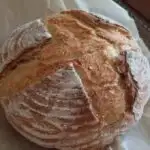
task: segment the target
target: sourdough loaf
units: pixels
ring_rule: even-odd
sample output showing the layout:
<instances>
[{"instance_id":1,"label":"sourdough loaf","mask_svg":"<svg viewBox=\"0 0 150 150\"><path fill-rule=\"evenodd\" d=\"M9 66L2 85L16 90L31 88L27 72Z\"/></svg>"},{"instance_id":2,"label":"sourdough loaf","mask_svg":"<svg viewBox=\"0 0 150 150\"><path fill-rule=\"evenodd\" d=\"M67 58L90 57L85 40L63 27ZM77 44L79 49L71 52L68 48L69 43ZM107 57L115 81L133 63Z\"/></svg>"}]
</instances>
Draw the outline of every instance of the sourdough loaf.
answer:
<instances>
[{"instance_id":1,"label":"sourdough loaf","mask_svg":"<svg viewBox=\"0 0 150 150\"><path fill-rule=\"evenodd\" d=\"M141 118L144 107L148 100L150 95L150 69L148 61L142 53L136 42L125 28L119 25L111 23L86 12L77 10L69 10L48 18L44 23L39 20L17 28L7 40L2 48L0 67L1 72L0 81L0 94L1 102L5 112L7 120L18 132L31 141L41 146L51 148L57 148L61 150L99 150L112 143L117 136L123 133L137 121Z\"/></svg>"}]
</instances>

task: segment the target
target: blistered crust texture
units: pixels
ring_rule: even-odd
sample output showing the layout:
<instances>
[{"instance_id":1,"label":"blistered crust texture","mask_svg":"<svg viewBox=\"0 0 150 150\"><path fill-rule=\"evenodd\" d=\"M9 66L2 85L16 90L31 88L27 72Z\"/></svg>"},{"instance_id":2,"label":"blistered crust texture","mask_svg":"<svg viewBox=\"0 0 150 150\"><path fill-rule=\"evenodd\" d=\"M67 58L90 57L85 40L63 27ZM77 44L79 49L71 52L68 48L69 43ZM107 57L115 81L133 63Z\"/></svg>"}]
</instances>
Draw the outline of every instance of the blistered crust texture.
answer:
<instances>
[{"instance_id":1,"label":"blistered crust texture","mask_svg":"<svg viewBox=\"0 0 150 150\"><path fill-rule=\"evenodd\" d=\"M5 111L8 120L16 130L31 141L41 146L50 148L52 147L64 150L99 150L112 143L115 137L123 133L138 120L139 120L142 114L144 106L149 98L149 86L150 79L149 75L150 70L148 61L141 52L137 44L126 29L118 25L110 23L91 14L81 11L74 10L72 11L66 11L51 18L48 18L46 25L52 37L53 38L42 46L37 46L34 48L24 46L29 50L24 53L20 54L20 56L9 64L3 71L0 78L0 93L1 101Z\"/></svg>"}]
</instances>

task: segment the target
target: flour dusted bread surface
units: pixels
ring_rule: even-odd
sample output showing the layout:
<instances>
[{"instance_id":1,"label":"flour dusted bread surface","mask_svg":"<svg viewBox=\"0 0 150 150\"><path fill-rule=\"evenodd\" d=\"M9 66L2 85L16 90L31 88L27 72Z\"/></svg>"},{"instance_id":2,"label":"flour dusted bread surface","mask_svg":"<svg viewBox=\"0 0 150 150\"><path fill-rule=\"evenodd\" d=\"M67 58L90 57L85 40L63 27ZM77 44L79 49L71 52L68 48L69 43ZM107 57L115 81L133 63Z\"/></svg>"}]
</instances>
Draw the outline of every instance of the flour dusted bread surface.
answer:
<instances>
[{"instance_id":1,"label":"flour dusted bread surface","mask_svg":"<svg viewBox=\"0 0 150 150\"><path fill-rule=\"evenodd\" d=\"M135 121L139 120L142 114L144 106L149 98L150 80L149 74L150 70L148 62L139 49L136 43L126 29L120 26L101 19L91 14L82 11L73 10L60 13L53 17L47 18L45 25L52 37L46 42L33 48L24 48L21 52L19 58L18 56L8 65L5 68L1 74L0 81L0 92L1 102L8 120L11 125L19 132L28 139L33 142L44 147L53 148L57 148L62 150L97 149L102 149L106 146L112 143L115 137L126 131Z\"/></svg>"},{"instance_id":2,"label":"flour dusted bread surface","mask_svg":"<svg viewBox=\"0 0 150 150\"><path fill-rule=\"evenodd\" d=\"M13 31L13 32L8 39L4 44L2 48L1 47L0 65L0 72L13 60L18 56L25 50L29 48L34 47L38 44L42 43L47 40L51 38L51 36L49 32L48 32L46 27L45 27L43 23L40 19L36 19L38 20L33 21L22 26L17 28L17 29Z\"/></svg>"}]
</instances>

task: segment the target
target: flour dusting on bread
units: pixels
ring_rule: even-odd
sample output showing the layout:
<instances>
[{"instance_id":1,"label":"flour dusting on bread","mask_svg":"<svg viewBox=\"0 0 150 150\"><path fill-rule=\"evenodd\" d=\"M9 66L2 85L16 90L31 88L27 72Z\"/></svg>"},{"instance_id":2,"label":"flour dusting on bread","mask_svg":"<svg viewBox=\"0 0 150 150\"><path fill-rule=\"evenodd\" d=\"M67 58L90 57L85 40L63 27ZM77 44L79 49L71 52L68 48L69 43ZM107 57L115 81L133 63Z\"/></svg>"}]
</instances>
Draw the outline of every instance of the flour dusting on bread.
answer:
<instances>
[{"instance_id":1,"label":"flour dusting on bread","mask_svg":"<svg viewBox=\"0 0 150 150\"><path fill-rule=\"evenodd\" d=\"M28 49L36 46L51 38L51 34L48 31L43 22L39 19L33 21L19 27L15 30L13 32L8 38L5 42L1 50L0 61L0 71L1 73L6 66L8 64L12 61L14 60L21 54L26 50Z\"/></svg>"},{"instance_id":2,"label":"flour dusting on bread","mask_svg":"<svg viewBox=\"0 0 150 150\"><path fill-rule=\"evenodd\" d=\"M141 53L133 51L127 51L126 53L126 57L128 65L130 69L130 73L131 73L136 85L137 91L134 104L133 107L133 112L135 115L135 119L138 120L141 118L143 113L144 107L148 101L150 97L150 68L149 63L146 57Z\"/></svg>"}]
</instances>

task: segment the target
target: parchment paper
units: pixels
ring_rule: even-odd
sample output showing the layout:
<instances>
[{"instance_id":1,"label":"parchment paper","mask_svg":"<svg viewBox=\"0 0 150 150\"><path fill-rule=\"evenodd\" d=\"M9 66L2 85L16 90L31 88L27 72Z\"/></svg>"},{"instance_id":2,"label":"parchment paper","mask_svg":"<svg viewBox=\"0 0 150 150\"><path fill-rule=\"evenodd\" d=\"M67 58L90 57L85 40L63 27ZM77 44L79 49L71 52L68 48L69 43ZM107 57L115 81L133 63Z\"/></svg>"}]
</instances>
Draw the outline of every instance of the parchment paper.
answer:
<instances>
[{"instance_id":1,"label":"parchment paper","mask_svg":"<svg viewBox=\"0 0 150 150\"><path fill-rule=\"evenodd\" d=\"M130 31L141 47L143 52L148 58L150 61L150 54L147 48L139 37L137 29L133 20L128 16L127 12L116 4L111 0L0 0L0 45L1 45L13 29L22 24L40 17L45 17L43 16L54 14L63 10L70 9L80 9L88 11L107 18L119 23L126 27ZM145 108L144 114L141 120L125 135L121 137L120 141L114 144L113 150L150 150L150 128L149 130L150 124L150 101ZM0 150L46 150L42 148L35 145L31 143L21 136L15 131L12 128L7 122L4 116L3 110L0 107Z\"/></svg>"}]
</instances>

